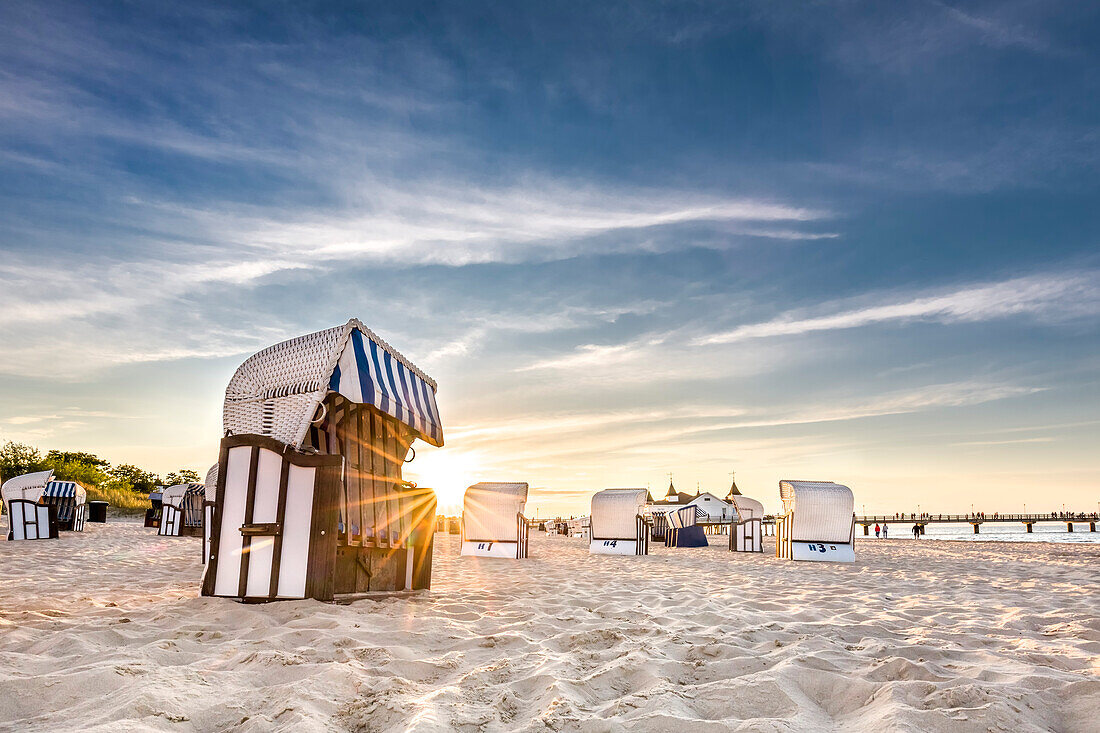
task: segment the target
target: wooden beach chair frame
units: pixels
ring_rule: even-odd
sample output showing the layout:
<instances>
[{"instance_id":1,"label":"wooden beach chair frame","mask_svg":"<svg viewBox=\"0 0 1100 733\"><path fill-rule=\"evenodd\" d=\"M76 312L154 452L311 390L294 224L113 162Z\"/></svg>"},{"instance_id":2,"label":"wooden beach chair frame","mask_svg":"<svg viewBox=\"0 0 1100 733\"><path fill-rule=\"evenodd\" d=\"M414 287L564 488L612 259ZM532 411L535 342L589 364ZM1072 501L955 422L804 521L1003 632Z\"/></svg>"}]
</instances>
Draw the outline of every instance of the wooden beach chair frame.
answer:
<instances>
[{"instance_id":1,"label":"wooden beach chair frame","mask_svg":"<svg viewBox=\"0 0 1100 733\"><path fill-rule=\"evenodd\" d=\"M731 520L729 530L729 551L734 552L750 552L763 553L763 531L762 518L755 517L743 520L735 518Z\"/></svg>"},{"instance_id":2,"label":"wooden beach chair frame","mask_svg":"<svg viewBox=\"0 0 1100 733\"><path fill-rule=\"evenodd\" d=\"M286 341L257 353L240 366L227 388L223 419L226 435L221 444L207 548L202 594L258 601L307 597L327 601L381 591L421 590L430 587L436 506L435 493L402 479L402 465L416 455L411 443L418 438L442 446L442 432L435 403L436 383L354 318L347 325Z\"/></svg>"},{"instance_id":3,"label":"wooden beach chair frame","mask_svg":"<svg viewBox=\"0 0 1100 733\"><path fill-rule=\"evenodd\" d=\"M739 495L731 497L735 514L729 525L729 551L734 552L763 552L763 505L755 499ZM757 512L761 516L754 516Z\"/></svg>"},{"instance_id":4,"label":"wooden beach chair frame","mask_svg":"<svg viewBox=\"0 0 1100 733\"><path fill-rule=\"evenodd\" d=\"M203 504L202 546L202 561L205 566L208 562L210 557L211 543L211 535L213 531L213 520L216 502L212 500L206 500ZM216 491L216 482L215 484L215 493Z\"/></svg>"},{"instance_id":5,"label":"wooden beach chair frame","mask_svg":"<svg viewBox=\"0 0 1100 733\"><path fill-rule=\"evenodd\" d=\"M157 534L160 536L179 536L182 523L182 513L179 509L172 505L163 505L161 519L159 525Z\"/></svg>"},{"instance_id":6,"label":"wooden beach chair frame","mask_svg":"<svg viewBox=\"0 0 1100 733\"><path fill-rule=\"evenodd\" d=\"M198 483L189 483L177 503L164 502L162 492L161 515L158 528L158 536L180 536L185 537L202 536L204 532L203 525L203 507L205 499L205 485ZM167 490L176 486L164 489Z\"/></svg>"},{"instance_id":7,"label":"wooden beach chair frame","mask_svg":"<svg viewBox=\"0 0 1100 733\"><path fill-rule=\"evenodd\" d=\"M27 499L11 499L7 501L8 507L9 529L8 540L28 540L55 539L59 538L59 524L57 518L57 507L53 504L45 504Z\"/></svg>"}]
</instances>

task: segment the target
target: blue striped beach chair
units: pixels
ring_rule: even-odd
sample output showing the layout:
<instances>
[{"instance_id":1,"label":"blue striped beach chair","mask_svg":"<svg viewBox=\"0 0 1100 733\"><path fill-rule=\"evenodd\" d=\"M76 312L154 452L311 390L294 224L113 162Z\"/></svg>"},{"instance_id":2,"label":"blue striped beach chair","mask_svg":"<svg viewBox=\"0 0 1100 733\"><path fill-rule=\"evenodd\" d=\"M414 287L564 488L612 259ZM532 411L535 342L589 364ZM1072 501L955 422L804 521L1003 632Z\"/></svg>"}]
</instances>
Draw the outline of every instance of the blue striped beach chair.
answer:
<instances>
[{"instance_id":1,"label":"blue striped beach chair","mask_svg":"<svg viewBox=\"0 0 1100 733\"><path fill-rule=\"evenodd\" d=\"M696 547L707 547L708 543L703 527L697 524L702 512L696 505L689 505L666 512L668 524L668 529L665 534L665 547L691 548Z\"/></svg>"},{"instance_id":2,"label":"blue striped beach chair","mask_svg":"<svg viewBox=\"0 0 1100 733\"><path fill-rule=\"evenodd\" d=\"M43 501L56 507L59 530L66 531L83 531L87 515L86 491L82 485L72 481L49 481L45 487L43 494Z\"/></svg>"},{"instance_id":3,"label":"blue striped beach chair","mask_svg":"<svg viewBox=\"0 0 1100 733\"><path fill-rule=\"evenodd\" d=\"M255 602L297 598L325 600L377 591L420 590L430 586L436 503L434 492L403 480L402 465L415 458L414 440L441 447L443 439L433 380L363 324L354 319L342 326L295 338L264 349L242 363L227 386L223 408L223 433L214 495L209 540L202 594Z\"/></svg>"},{"instance_id":4,"label":"blue striped beach chair","mask_svg":"<svg viewBox=\"0 0 1100 733\"><path fill-rule=\"evenodd\" d=\"M205 498L205 485L201 483L186 483L165 488L161 494L162 514L158 534L162 536L198 536L202 535L203 519L203 505Z\"/></svg>"}]
</instances>

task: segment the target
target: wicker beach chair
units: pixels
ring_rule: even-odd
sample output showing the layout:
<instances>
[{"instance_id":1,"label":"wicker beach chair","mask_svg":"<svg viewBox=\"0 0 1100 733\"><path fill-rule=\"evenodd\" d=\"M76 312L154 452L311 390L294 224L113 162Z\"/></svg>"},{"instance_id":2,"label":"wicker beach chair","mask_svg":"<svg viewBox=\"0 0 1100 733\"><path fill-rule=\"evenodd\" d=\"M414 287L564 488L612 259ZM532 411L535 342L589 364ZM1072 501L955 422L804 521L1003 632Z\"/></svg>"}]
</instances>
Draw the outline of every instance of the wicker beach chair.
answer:
<instances>
[{"instance_id":1,"label":"wicker beach chair","mask_svg":"<svg viewBox=\"0 0 1100 733\"><path fill-rule=\"evenodd\" d=\"M461 555L522 559L527 557L529 524L523 514L528 492L528 483L483 483L468 487L464 495L462 522Z\"/></svg>"},{"instance_id":2,"label":"wicker beach chair","mask_svg":"<svg viewBox=\"0 0 1100 733\"><path fill-rule=\"evenodd\" d=\"M762 521L764 514L764 508L761 502L741 495L729 497L735 509L736 517L731 520L729 531L729 550L736 552L763 552L762 529Z\"/></svg>"},{"instance_id":3,"label":"wicker beach chair","mask_svg":"<svg viewBox=\"0 0 1100 733\"><path fill-rule=\"evenodd\" d=\"M0 495L9 512L9 528L8 539L36 539L57 538L59 530L72 531L83 531L86 518L86 490L79 483L68 481L53 481L53 470L48 470L15 477L6 481L0 489Z\"/></svg>"},{"instance_id":4,"label":"wicker beach chair","mask_svg":"<svg viewBox=\"0 0 1100 733\"><path fill-rule=\"evenodd\" d=\"M811 481L786 481L780 481L780 494L783 504L783 515L776 520L776 557L804 561L854 562L855 533L854 497L850 488L833 482Z\"/></svg>"},{"instance_id":5,"label":"wicker beach chair","mask_svg":"<svg viewBox=\"0 0 1100 733\"><path fill-rule=\"evenodd\" d=\"M12 540L57 538L58 533L57 508L40 501L47 484L52 480L53 470L47 470L14 477L4 482L0 489L0 497L8 512L9 529L7 539Z\"/></svg>"},{"instance_id":6,"label":"wicker beach chair","mask_svg":"<svg viewBox=\"0 0 1100 733\"><path fill-rule=\"evenodd\" d=\"M418 438L434 446L443 445L442 428L435 399L436 383L356 319L347 324L286 341L263 350L243 362L227 386L223 412L224 439L221 444L208 560L202 594L254 601L309 597L327 601L339 595L428 588L436 507L435 493L402 480L402 464L416 456L411 443Z\"/></svg>"},{"instance_id":7,"label":"wicker beach chair","mask_svg":"<svg viewBox=\"0 0 1100 733\"><path fill-rule=\"evenodd\" d=\"M150 506L146 510L144 518L144 527L151 528L159 528L162 516L162 496L161 487L150 492L149 496Z\"/></svg>"},{"instance_id":8,"label":"wicker beach chair","mask_svg":"<svg viewBox=\"0 0 1100 733\"><path fill-rule=\"evenodd\" d=\"M163 490L161 498L162 512L158 535L165 536L200 536L203 531L203 505L206 493L205 483L185 483L168 487Z\"/></svg>"},{"instance_id":9,"label":"wicker beach chair","mask_svg":"<svg viewBox=\"0 0 1100 733\"><path fill-rule=\"evenodd\" d=\"M8 541L19 540L52 539L58 538L58 525L55 506L42 504L28 499L11 499L6 502L9 519L9 532L7 537Z\"/></svg>"},{"instance_id":10,"label":"wicker beach chair","mask_svg":"<svg viewBox=\"0 0 1100 733\"><path fill-rule=\"evenodd\" d=\"M665 547L677 547L682 548L705 547L709 545L703 527L697 524L699 517L699 510L697 506L690 505L664 512L668 523L668 529L665 533Z\"/></svg>"},{"instance_id":11,"label":"wicker beach chair","mask_svg":"<svg viewBox=\"0 0 1100 733\"><path fill-rule=\"evenodd\" d=\"M595 494L591 499L590 532L589 550L591 554L634 555L648 555L649 531L643 512L648 494L647 489L606 489Z\"/></svg>"},{"instance_id":12,"label":"wicker beach chair","mask_svg":"<svg viewBox=\"0 0 1100 733\"><path fill-rule=\"evenodd\" d=\"M590 536L590 523L591 519L588 515L583 517L571 518L565 522L565 534L572 539L577 539L588 540Z\"/></svg>"},{"instance_id":13,"label":"wicker beach chair","mask_svg":"<svg viewBox=\"0 0 1100 733\"><path fill-rule=\"evenodd\" d=\"M50 480L44 488L40 502L55 505L57 512L58 529L62 531L83 531L87 516L87 490L77 482Z\"/></svg>"}]
</instances>

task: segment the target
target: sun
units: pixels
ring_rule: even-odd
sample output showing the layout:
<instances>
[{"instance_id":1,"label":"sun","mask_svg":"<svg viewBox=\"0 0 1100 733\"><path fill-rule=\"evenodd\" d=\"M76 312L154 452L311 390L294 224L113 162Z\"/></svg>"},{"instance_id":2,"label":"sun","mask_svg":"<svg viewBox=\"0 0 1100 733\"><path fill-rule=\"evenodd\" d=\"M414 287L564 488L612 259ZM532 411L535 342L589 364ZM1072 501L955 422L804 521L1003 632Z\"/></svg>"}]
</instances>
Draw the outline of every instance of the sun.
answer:
<instances>
[{"instance_id":1,"label":"sun","mask_svg":"<svg viewBox=\"0 0 1100 733\"><path fill-rule=\"evenodd\" d=\"M438 513L453 515L460 513L464 492L467 487L477 482L479 467L483 468L483 464L476 454L448 448L420 450L415 460L406 465L402 473L405 479L414 482L419 486L434 489L437 495Z\"/></svg>"}]
</instances>

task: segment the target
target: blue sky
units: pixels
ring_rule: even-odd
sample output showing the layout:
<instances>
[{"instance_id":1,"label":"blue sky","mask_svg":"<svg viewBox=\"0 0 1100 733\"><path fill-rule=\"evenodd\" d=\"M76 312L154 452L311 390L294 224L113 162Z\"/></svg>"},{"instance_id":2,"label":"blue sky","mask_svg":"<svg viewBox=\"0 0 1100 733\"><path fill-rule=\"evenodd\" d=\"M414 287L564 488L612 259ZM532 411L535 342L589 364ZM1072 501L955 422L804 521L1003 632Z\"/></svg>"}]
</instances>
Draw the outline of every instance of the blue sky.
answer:
<instances>
[{"instance_id":1,"label":"blue sky","mask_svg":"<svg viewBox=\"0 0 1100 733\"><path fill-rule=\"evenodd\" d=\"M473 480L528 480L540 511L578 511L600 487L668 484L725 493L733 469L742 488L773 506L781 477L848 482L868 510L984 510L1094 508L1100 496L1100 130L1100 7L1085 3L627 3L278 4L7 3L0 14L0 438L86 451L164 471L187 465L202 470L216 457L222 391L237 363L266 344L359 317L437 380L447 446L422 449L412 468L451 504Z\"/></svg>"}]
</instances>

